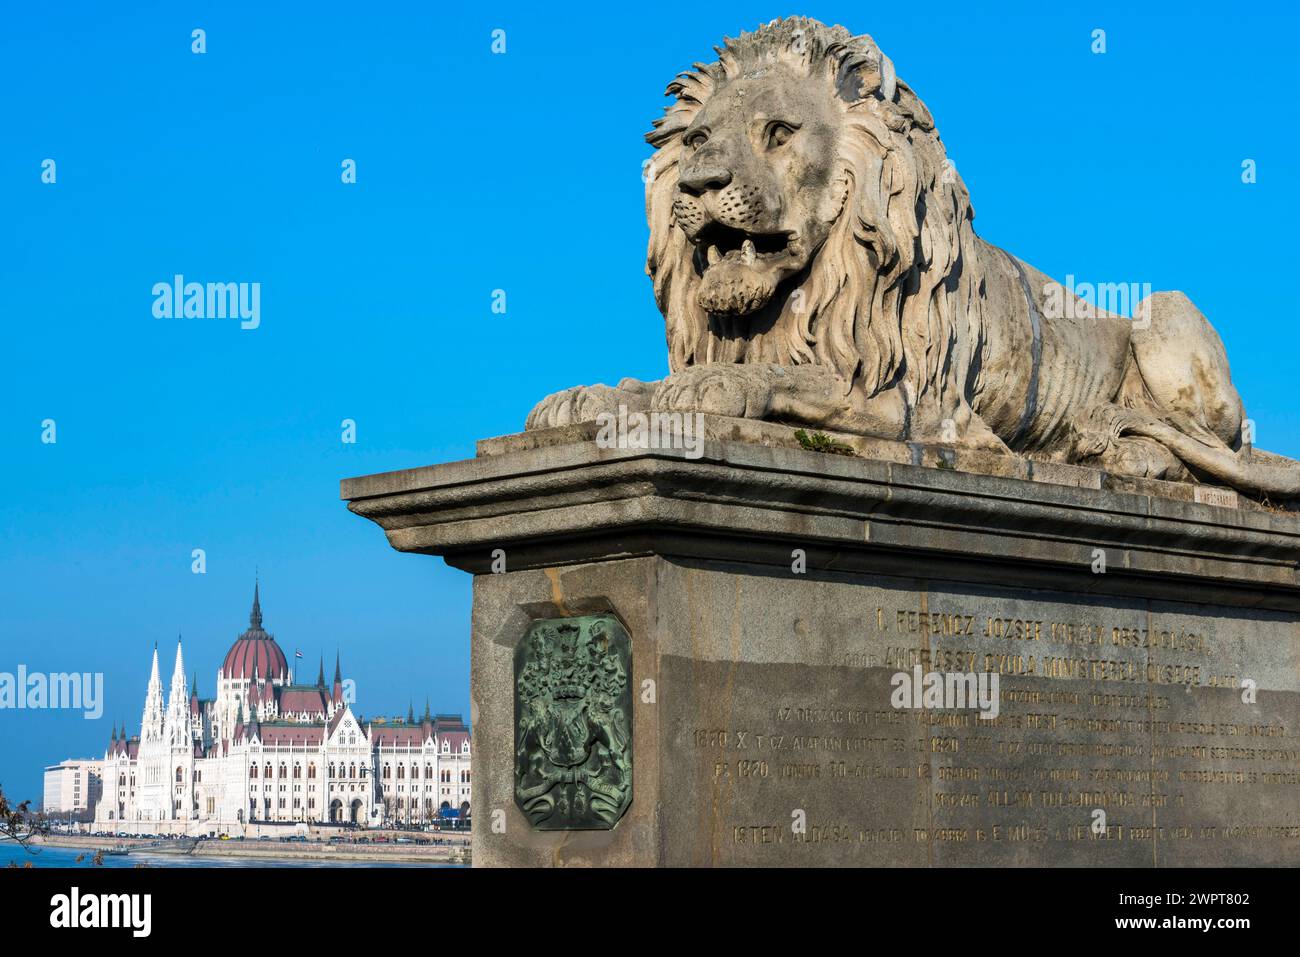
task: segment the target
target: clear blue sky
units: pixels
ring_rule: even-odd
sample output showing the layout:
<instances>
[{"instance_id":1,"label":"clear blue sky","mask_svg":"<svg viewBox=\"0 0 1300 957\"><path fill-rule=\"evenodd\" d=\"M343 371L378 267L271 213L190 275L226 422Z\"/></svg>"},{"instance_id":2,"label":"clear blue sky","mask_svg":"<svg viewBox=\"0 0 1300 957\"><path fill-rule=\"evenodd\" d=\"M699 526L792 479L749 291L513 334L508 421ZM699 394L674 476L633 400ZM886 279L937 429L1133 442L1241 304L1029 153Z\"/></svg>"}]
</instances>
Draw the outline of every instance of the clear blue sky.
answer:
<instances>
[{"instance_id":1,"label":"clear blue sky","mask_svg":"<svg viewBox=\"0 0 1300 957\"><path fill-rule=\"evenodd\" d=\"M976 203L978 231L1058 279L1141 282L1187 292L1222 333L1261 446L1300 454L1296 348L1300 347L1293 249L1298 209L1294 14L1279 4L996 4L723 3L562 8L539 4L336 4L92 3L11 5L0 33L0 307L4 331L0 413L0 671L104 671L107 713L96 723L69 712L0 711L0 784L17 797L39 798L41 765L102 752L113 719L137 732L153 642L169 663L178 631L206 697L223 653L245 625L255 567L260 568L266 625L314 679L317 656L340 648L364 713L404 713L409 702L468 714L469 577L430 558L393 553L376 527L348 513L338 498L339 478L472 456L474 439L519 430L533 401L562 386L666 372L663 329L643 273L642 135L662 106L666 82L728 34L799 12L872 34L930 108ZM261 326L153 319L151 286L178 273L200 281L261 282ZM207 575L190 574L191 549L207 549ZM57 420L57 445L39 442L44 418ZM357 444L340 443L342 419L357 420ZM207 54L190 53L193 28L207 30ZM358 184L339 182L344 158L357 161ZM506 30L507 54L491 54L492 29ZM57 184L40 183L43 159L57 161ZM1089 52L1093 29L1106 30L1107 53ZM1245 158L1257 161L1258 183L1240 182ZM507 290L507 314L490 311L495 288Z\"/></svg>"}]
</instances>

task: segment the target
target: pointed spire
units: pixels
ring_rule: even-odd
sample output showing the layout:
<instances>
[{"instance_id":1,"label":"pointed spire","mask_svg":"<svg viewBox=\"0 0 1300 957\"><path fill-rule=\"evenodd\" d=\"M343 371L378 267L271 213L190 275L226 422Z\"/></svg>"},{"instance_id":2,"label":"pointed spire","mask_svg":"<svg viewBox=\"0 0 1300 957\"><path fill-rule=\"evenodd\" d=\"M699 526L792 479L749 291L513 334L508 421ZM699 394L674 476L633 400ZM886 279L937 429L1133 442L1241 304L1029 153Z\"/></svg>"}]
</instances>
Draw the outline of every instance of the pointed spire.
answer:
<instances>
[{"instance_id":1,"label":"pointed spire","mask_svg":"<svg viewBox=\"0 0 1300 957\"><path fill-rule=\"evenodd\" d=\"M260 629L262 625L262 612L260 606L260 583L255 577L255 589L252 607L250 614L250 626L254 629Z\"/></svg>"},{"instance_id":2,"label":"pointed spire","mask_svg":"<svg viewBox=\"0 0 1300 957\"><path fill-rule=\"evenodd\" d=\"M428 698L426 696L426 703L423 717L424 721L431 721L431 716L429 702Z\"/></svg>"},{"instance_id":3,"label":"pointed spire","mask_svg":"<svg viewBox=\"0 0 1300 957\"><path fill-rule=\"evenodd\" d=\"M173 677L173 686L179 681L179 685L183 689L184 684L183 679L184 664L183 660L182 647L180 636L178 634L178 640Z\"/></svg>"},{"instance_id":4,"label":"pointed spire","mask_svg":"<svg viewBox=\"0 0 1300 957\"><path fill-rule=\"evenodd\" d=\"M191 695L194 699L198 697L197 684L197 670L193 674L193 679L191 691Z\"/></svg>"},{"instance_id":5,"label":"pointed spire","mask_svg":"<svg viewBox=\"0 0 1300 957\"><path fill-rule=\"evenodd\" d=\"M342 680L341 675L339 654L336 650L336 666L334 676L334 684L340 684Z\"/></svg>"},{"instance_id":6,"label":"pointed spire","mask_svg":"<svg viewBox=\"0 0 1300 957\"><path fill-rule=\"evenodd\" d=\"M323 655L320 656L320 664L318 676L317 687L321 688L325 688L325 682L323 668Z\"/></svg>"},{"instance_id":7,"label":"pointed spire","mask_svg":"<svg viewBox=\"0 0 1300 957\"><path fill-rule=\"evenodd\" d=\"M414 725L414 720L413 703L408 701L408 706L407 725Z\"/></svg>"},{"instance_id":8,"label":"pointed spire","mask_svg":"<svg viewBox=\"0 0 1300 957\"><path fill-rule=\"evenodd\" d=\"M112 728L112 740L115 744L118 739L116 726L114 725Z\"/></svg>"}]
</instances>

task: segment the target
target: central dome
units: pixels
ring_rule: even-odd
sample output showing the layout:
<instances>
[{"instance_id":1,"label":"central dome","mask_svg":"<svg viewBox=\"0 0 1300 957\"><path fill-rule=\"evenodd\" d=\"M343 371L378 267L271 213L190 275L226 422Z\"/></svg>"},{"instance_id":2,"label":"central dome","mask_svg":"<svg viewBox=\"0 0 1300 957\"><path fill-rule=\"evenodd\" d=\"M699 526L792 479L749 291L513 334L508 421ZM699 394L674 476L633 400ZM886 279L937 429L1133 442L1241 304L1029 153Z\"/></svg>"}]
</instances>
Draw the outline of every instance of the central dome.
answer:
<instances>
[{"instance_id":1,"label":"central dome","mask_svg":"<svg viewBox=\"0 0 1300 957\"><path fill-rule=\"evenodd\" d=\"M221 673L224 678L252 678L255 674L262 679L288 679L287 659L273 637L262 628L262 616L260 605L259 586L255 585L253 604L250 616L250 626L232 645L223 662Z\"/></svg>"}]
</instances>

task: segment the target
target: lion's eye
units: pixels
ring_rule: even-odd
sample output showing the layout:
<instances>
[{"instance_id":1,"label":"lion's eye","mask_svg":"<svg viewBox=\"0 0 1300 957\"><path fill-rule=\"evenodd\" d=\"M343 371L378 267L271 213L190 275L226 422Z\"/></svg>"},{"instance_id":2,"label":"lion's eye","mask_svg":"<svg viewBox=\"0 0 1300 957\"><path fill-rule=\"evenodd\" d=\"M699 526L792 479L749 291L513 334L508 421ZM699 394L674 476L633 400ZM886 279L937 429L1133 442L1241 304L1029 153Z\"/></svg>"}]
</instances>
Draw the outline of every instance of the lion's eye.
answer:
<instances>
[{"instance_id":1,"label":"lion's eye","mask_svg":"<svg viewBox=\"0 0 1300 957\"><path fill-rule=\"evenodd\" d=\"M790 126L784 123L779 122L775 122L769 125L767 132L767 144L769 148L779 147L785 144L793 137L795 130Z\"/></svg>"},{"instance_id":2,"label":"lion's eye","mask_svg":"<svg viewBox=\"0 0 1300 957\"><path fill-rule=\"evenodd\" d=\"M689 148L693 150L699 149L708 139L708 131L698 130L688 134L684 140L685 145Z\"/></svg>"}]
</instances>

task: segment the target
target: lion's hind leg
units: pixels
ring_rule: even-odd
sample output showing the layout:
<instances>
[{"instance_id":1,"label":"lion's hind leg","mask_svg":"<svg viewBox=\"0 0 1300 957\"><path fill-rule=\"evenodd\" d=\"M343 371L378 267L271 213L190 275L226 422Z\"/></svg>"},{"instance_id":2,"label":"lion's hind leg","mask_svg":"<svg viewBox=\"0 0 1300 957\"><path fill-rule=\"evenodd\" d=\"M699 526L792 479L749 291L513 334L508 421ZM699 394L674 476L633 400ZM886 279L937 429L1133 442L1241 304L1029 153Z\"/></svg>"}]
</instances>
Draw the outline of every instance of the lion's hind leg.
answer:
<instances>
[{"instance_id":1,"label":"lion's hind leg","mask_svg":"<svg viewBox=\"0 0 1300 957\"><path fill-rule=\"evenodd\" d=\"M1140 408L1149 403L1152 414L1186 434L1229 451L1238 447L1245 409L1232 381L1226 352L1218 333L1182 292L1160 292L1152 294L1135 308L1131 343L1133 364L1140 375L1140 398L1131 394L1134 390L1126 380L1127 404Z\"/></svg>"},{"instance_id":2,"label":"lion's hind leg","mask_svg":"<svg viewBox=\"0 0 1300 957\"><path fill-rule=\"evenodd\" d=\"M1093 407L1078 421L1073 423L1072 460L1118 475L1175 481L1187 479L1188 474L1181 460L1159 441L1142 435L1128 435L1128 430L1148 424L1149 416L1139 411L1108 403Z\"/></svg>"}]
</instances>

